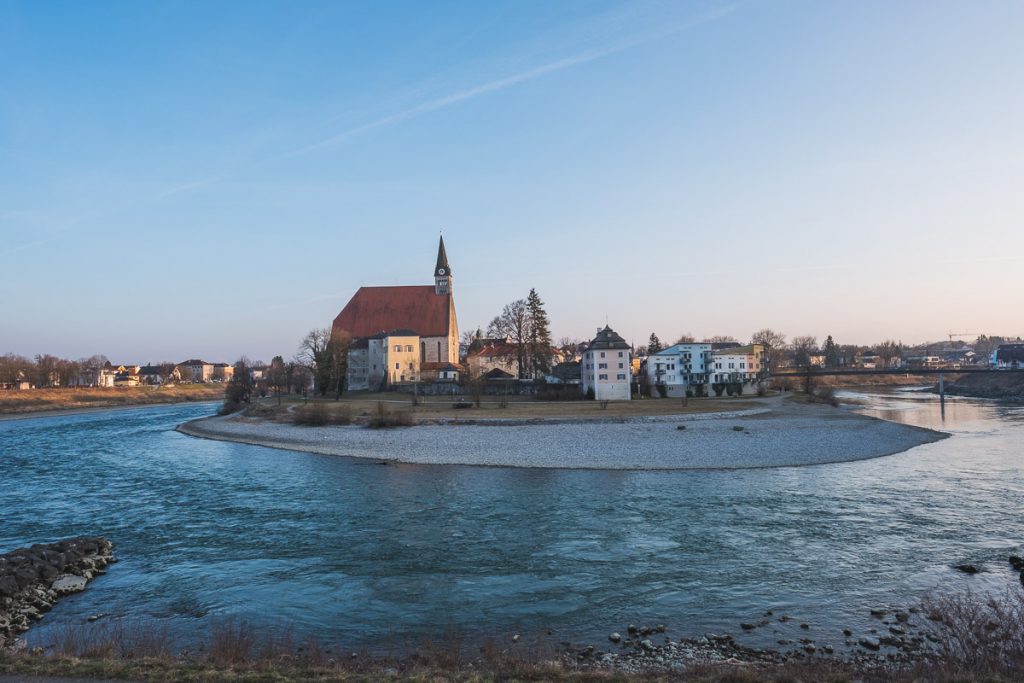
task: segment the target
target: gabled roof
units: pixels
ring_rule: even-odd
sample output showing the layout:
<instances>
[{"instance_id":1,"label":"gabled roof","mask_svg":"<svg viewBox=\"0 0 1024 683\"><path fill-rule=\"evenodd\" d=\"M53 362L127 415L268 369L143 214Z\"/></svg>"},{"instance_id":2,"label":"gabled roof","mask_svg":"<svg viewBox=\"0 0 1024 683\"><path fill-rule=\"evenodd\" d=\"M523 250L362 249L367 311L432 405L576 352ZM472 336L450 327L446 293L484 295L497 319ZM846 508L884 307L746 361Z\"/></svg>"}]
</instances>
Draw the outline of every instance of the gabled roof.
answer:
<instances>
[{"instance_id":1,"label":"gabled roof","mask_svg":"<svg viewBox=\"0 0 1024 683\"><path fill-rule=\"evenodd\" d=\"M408 329L423 337L448 337L451 318L451 294L436 294L434 285L419 286L361 287L350 300L333 322L333 330L337 332L344 331L354 337L372 337L380 332L401 329Z\"/></svg>"},{"instance_id":2,"label":"gabled roof","mask_svg":"<svg viewBox=\"0 0 1024 683\"><path fill-rule=\"evenodd\" d=\"M516 356L518 352L517 346L507 343L501 342L486 345L468 352L467 357L503 357Z\"/></svg>"},{"instance_id":3,"label":"gabled roof","mask_svg":"<svg viewBox=\"0 0 1024 683\"><path fill-rule=\"evenodd\" d=\"M514 375L513 375L498 368L494 368L485 374L484 377L488 380L500 380L515 379Z\"/></svg>"},{"instance_id":4,"label":"gabled roof","mask_svg":"<svg viewBox=\"0 0 1024 683\"><path fill-rule=\"evenodd\" d=\"M197 359L191 359L178 364L181 366L212 365L212 363Z\"/></svg>"},{"instance_id":5,"label":"gabled roof","mask_svg":"<svg viewBox=\"0 0 1024 683\"><path fill-rule=\"evenodd\" d=\"M630 345L619 335L608 326L598 331L595 337L588 346L587 351L609 349L631 349Z\"/></svg>"}]
</instances>

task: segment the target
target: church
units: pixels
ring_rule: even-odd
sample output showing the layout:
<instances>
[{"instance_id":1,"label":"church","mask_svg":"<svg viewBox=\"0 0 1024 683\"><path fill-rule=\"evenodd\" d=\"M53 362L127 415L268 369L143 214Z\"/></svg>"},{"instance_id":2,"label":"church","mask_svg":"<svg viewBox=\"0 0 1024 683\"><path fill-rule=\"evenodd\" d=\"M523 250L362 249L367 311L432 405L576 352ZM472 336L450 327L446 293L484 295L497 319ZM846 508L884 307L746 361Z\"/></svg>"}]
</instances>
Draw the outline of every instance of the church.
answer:
<instances>
[{"instance_id":1,"label":"church","mask_svg":"<svg viewBox=\"0 0 1024 683\"><path fill-rule=\"evenodd\" d=\"M360 287L333 321L332 336L350 337L352 341L349 353L348 386L350 390L370 389L375 390L410 382L435 379L441 371L459 364L459 336L454 303L451 270L442 236L439 242L433 285Z\"/></svg>"}]
</instances>

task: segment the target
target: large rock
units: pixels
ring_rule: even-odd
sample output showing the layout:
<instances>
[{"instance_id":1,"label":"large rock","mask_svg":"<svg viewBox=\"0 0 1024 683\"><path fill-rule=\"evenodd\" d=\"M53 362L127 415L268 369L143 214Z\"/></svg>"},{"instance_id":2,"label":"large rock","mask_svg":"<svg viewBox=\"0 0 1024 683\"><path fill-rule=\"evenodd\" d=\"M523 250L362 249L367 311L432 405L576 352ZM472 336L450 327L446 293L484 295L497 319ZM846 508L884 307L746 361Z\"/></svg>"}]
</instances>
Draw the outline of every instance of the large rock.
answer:
<instances>
[{"instance_id":1,"label":"large rock","mask_svg":"<svg viewBox=\"0 0 1024 683\"><path fill-rule=\"evenodd\" d=\"M32 621L40 619L60 596L84 590L89 579L103 572L107 565L116 561L111 543L102 537L80 537L49 544L39 544L0 555L0 649L13 646L18 642L17 635L27 629Z\"/></svg>"},{"instance_id":2,"label":"large rock","mask_svg":"<svg viewBox=\"0 0 1024 683\"><path fill-rule=\"evenodd\" d=\"M54 581L51 587L59 594L63 595L82 591L86 588L87 580L85 577L76 575L65 575Z\"/></svg>"}]
</instances>

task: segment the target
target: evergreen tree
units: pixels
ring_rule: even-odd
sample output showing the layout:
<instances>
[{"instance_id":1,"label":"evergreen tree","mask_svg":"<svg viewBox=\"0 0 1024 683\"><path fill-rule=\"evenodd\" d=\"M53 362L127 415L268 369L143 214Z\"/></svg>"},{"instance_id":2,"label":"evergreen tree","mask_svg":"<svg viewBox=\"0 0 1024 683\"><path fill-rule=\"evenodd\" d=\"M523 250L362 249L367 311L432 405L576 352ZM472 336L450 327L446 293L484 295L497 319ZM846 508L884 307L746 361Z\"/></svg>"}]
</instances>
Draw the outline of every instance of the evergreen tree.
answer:
<instances>
[{"instance_id":1,"label":"evergreen tree","mask_svg":"<svg viewBox=\"0 0 1024 683\"><path fill-rule=\"evenodd\" d=\"M527 300L529 320L528 350L529 360L533 376L535 377L542 373L548 373L551 369L551 354L550 350L552 344L549 319L543 303L535 289L531 288Z\"/></svg>"},{"instance_id":2,"label":"evergreen tree","mask_svg":"<svg viewBox=\"0 0 1024 683\"><path fill-rule=\"evenodd\" d=\"M839 358L838 349L831 335L828 335L823 349L826 367L834 368L838 366L839 362Z\"/></svg>"},{"instance_id":3,"label":"evergreen tree","mask_svg":"<svg viewBox=\"0 0 1024 683\"><path fill-rule=\"evenodd\" d=\"M648 355L653 355L661 351L663 347L660 340L656 334L652 332L650 336L648 345L647 349Z\"/></svg>"}]
</instances>

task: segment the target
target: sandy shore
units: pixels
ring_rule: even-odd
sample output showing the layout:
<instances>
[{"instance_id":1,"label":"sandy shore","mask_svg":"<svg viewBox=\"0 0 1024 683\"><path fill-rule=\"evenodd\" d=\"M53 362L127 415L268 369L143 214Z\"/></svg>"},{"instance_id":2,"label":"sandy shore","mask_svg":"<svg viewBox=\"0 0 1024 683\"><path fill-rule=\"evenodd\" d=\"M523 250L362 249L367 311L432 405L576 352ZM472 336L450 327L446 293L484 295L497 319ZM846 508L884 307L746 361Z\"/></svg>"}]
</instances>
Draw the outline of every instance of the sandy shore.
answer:
<instances>
[{"instance_id":1,"label":"sandy shore","mask_svg":"<svg viewBox=\"0 0 1024 683\"><path fill-rule=\"evenodd\" d=\"M854 413L848 409L767 400L763 408L736 412L642 418L608 422L465 425L435 424L380 430L356 426L304 427L233 416L204 418L183 424L177 429L188 435L306 452L408 463L595 469L727 469L811 465L867 459L901 452L949 436L940 432L888 422Z\"/></svg>"}]
</instances>

